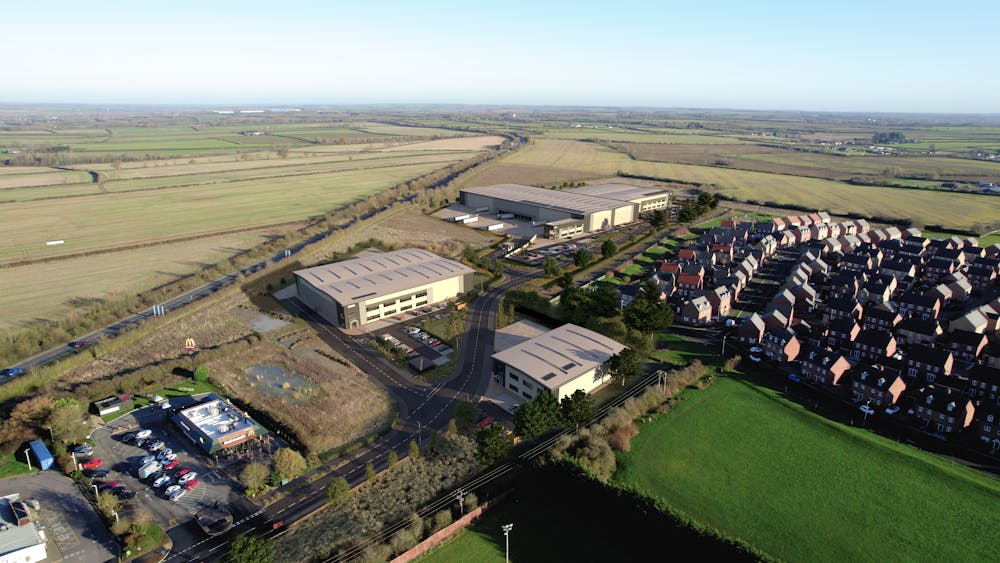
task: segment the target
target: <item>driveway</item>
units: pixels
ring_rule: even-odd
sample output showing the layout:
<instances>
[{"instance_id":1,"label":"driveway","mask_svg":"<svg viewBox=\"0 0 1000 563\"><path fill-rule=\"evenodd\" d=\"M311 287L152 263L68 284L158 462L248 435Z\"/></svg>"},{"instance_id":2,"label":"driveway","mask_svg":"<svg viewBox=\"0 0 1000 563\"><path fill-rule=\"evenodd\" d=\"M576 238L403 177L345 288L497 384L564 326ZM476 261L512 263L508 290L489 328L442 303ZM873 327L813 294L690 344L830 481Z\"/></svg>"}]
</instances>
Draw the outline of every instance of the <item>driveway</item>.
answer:
<instances>
[{"instance_id":1,"label":"driveway","mask_svg":"<svg viewBox=\"0 0 1000 563\"><path fill-rule=\"evenodd\" d=\"M7 494L18 492L23 500L36 499L40 502L39 515L46 528L46 537L50 542L54 542L61 553L64 561L76 563L117 561L117 544L96 513L70 478L52 469L45 471L3 479L2 485ZM53 554L50 549L50 559Z\"/></svg>"}]
</instances>

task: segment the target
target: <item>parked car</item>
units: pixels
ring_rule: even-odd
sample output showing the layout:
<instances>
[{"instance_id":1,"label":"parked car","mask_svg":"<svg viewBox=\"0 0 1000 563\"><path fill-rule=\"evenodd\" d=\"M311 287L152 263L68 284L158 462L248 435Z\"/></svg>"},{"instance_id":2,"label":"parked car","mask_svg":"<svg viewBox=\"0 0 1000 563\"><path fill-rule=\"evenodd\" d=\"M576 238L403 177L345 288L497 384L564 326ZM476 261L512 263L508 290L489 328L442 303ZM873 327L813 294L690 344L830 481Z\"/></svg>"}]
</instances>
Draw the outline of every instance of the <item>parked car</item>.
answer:
<instances>
[{"instance_id":1,"label":"parked car","mask_svg":"<svg viewBox=\"0 0 1000 563\"><path fill-rule=\"evenodd\" d=\"M103 465L103 460L98 458L93 458L82 463L82 466L86 469L95 469Z\"/></svg>"},{"instance_id":2,"label":"parked car","mask_svg":"<svg viewBox=\"0 0 1000 563\"><path fill-rule=\"evenodd\" d=\"M891 405L884 410L885 413L891 415L896 413L900 411L901 407L897 405Z\"/></svg>"},{"instance_id":3,"label":"parked car","mask_svg":"<svg viewBox=\"0 0 1000 563\"><path fill-rule=\"evenodd\" d=\"M764 352L762 348L758 346L753 346L748 349L752 353L758 353Z\"/></svg>"},{"instance_id":4,"label":"parked car","mask_svg":"<svg viewBox=\"0 0 1000 563\"><path fill-rule=\"evenodd\" d=\"M137 439L149 438L152 434L152 430L148 429L145 429L138 431L134 434Z\"/></svg>"},{"instance_id":5,"label":"parked car","mask_svg":"<svg viewBox=\"0 0 1000 563\"><path fill-rule=\"evenodd\" d=\"M493 417L489 416L484 416L477 421L478 428L486 428L490 426L494 421Z\"/></svg>"},{"instance_id":6,"label":"parked car","mask_svg":"<svg viewBox=\"0 0 1000 563\"><path fill-rule=\"evenodd\" d=\"M176 484L173 484L166 488L163 492L164 496L168 497L174 493L175 492L181 490L181 486Z\"/></svg>"},{"instance_id":7,"label":"parked car","mask_svg":"<svg viewBox=\"0 0 1000 563\"><path fill-rule=\"evenodd\" d=\"M108 476L111 472L108 470L88 470L84 472L84 475L92 479L102 478Z\"/></svg>"},{"instance_id":8,"label":"parked car","mask_svg":"<svg viewBox=\"0 0 1000 563\"><path fill-rule=\"evenodd\" d=\"M176 473L176 476L181 477L191 472L191 468L187 467L183 467L183 468L178 469Z\"/></svg>"},{"instance_id":9,"label":"parked car","mask_svg":"<svg viewBox=\"0 0 1000 563\"><path fill-rule=\"evenodd\" d=\"M168 495L168 500L175 502L182 498L188 491L182 488Z\"/></svg>"},{"instance_id":10,"label":"parked car","mask_svg":"<svg viewBox=\"0 0 1000 563\"><path fill-rule=\"evenodd\" d=\"M162 461L163 460L167 458L167 456L172 455L173 453L172 449L168 448L163 448L163 449L159 451L156 457L157 459Z\"/></svg>"},{"instance_id":11,"label":"parked car","mask_svg":"<svg viewBox=\"0 0 1000 563\"><path fill-rule=\"evenodd\" d=\"M761 361L761 359L759 356L751 355L750 354L749 358L751 361L756 363Z\"/></svg>"},{"instance_id":12,"label":"parked car","mask_svg":"<svg viewBox=\"0 0 1000 563\"><path fill-rule=\"evenodd\" d=\"M116 485L118 486L110 487L105 491L116 496L122 492L124 492L126 489L124 485Z\"/></svg>"},{"instance_id":13,"label":"parked car","mask_svg":"<svg viewBox=\"0 0 1000 563\"><path fill-rule=\"evenodd\" d=\"M163 459L160 459L161 463L165 463L171 461L173 461L177 459L177 454L173 453L171 453L161 458Z\"/></svg>"},{"instance_id":14,"label":"parked car","mask_svg":"<svg viewBox=\"0 0 1000 563\"><path fill-rule=\"evenodd\" d=\"M135 441L135 446L138 447L142 447L151 439L147 438L137 438Z\"/></svg>"},{"instance_id":15,"label":"parked car","mask_svg":"<svg viewBox=\"0 0 1000 563\"><path fill-rule=\"evenodd\" d=\"M172 478L167 475L162 475L153 482L152 485L155 488L159 488L167 485L172 482Z\"/></svg>"},{"instance_id":16,"label":"parked car","mask_svg":"<svg viewBox=\"0 0 1000 563\"><path fill-rule=\"evenodd\" d=\"M74 454L80 456L88 456L93 454L93 446L89 444L84 444L76 447L73 451Z\"/></svg>"},{"instance_id":17,"label":"parked car","mask_svg":"<svg viewBox=\"0 0 1000 563\"><path fill-rule=\"evenodd\" d=\"M190 490L196 487L200 482L200 480L196 478L195 478L188 481L182 485L184 489Z\"/></svg>"},{"instance_id":18,"label":"parked car","mask_svg":"<svg viewBox=\"0 0 1000 563\"><path fill-rule=\"evenodd\" d=\"M860 410L864 413L870 415L874 414L875 413L875 409L869 405L865 404L860 406Z\"/></svg>"},{"instance_id":19,"label":"parked car","mask_svg":"<svg viewBox=\"0 0 1000 563\"><path fill-rule=\"evenodd\" d=\"M178 484L183 485L193 480L196 480L197 476L197 472L189 472L179 477Z\"/></svg>"},{"instance_id":20,"label":"parked car","mask_svg":"<svg viewBox=\"0 0 1000 563\"><path fill-rule=\"evenodd\" d=\"M136 496L136 492L132 491L122 490L117 494L118 500L131 500Z\"/></svg>"},{"instance_id":21,"label":"parked car","mask_svg":"<svg viewBox=\"0 0 1000 563\"><path fill-rule=\"evenodd\" d=\"M136 433L132 432L124 434L120 438L120 440L125 443L129 443L134 441L136 438Z\"/></svg>"},{"instance_id":22,"label":"parked car","mask_svg":"<svg viewBox=\"0 0 1000 563\"><path fill-rule=\"evenodd\" d=\"M19 376L25 374L25 369L21 367L13 367L11 368L6 368L0 371L0 378L6 378Z\"/></svg>"},{"instance_id":23,"label":"parked car","mask_svg":"<svg viewBox=\"0 0 1000 563\"><path fill-rule=\"evenodd\" d=\"M110 481L108 482L101 482L95 483L99 491L104 491L116 487L121 486L121 483L114 481Z\"/></svg>"},{"instance_id":24,"label":"parked car","mask_svg":"<svg viewBox=\"0 0 1000 563\"><path fill-rule=\"evenodd\" d=\"M153 472L144 479L143 480L149 483L153 483L161 477L165 475L165 473L161 468L161 470Z\"/></svg>"},{"instance_id":25,"label":"parked car","mask_svg":"<svg viewBox=\"0 0 1000 563\"><path fill-rule=\"evenodd\" d=\"M163 467L164 470L171 470L175 468L179 463L179 462L180 461L175 458L173 459L168 461Z\"/></svg>"},{"instance_id":26,"label":"parked car","mask_svg":"<svg viewBox=\"0 0 1000 563\"><path fill-rule=\"evenodd\" d=\"M800 377L796 374L788 374L787 377L790 380L794 382L799 382L801 381Z\"/></svg>"},{"instance_id":27,"label":"parked car","mask_svg":"<svg viewBox=\"0 0 1000 563\"><path fill-rule=\"evenodd\" d=\"M147 449L151 452L156 452L163 449L165 447L165 443L161 441L156 441L149 445Z\"/></svg>"},{"instance_id":28,"label":"parked car","mask_svg":"<svg viewBox=\"0 0 1000 563\"><path fill-rule=\"evenodd\" d=\"M139 463L140 467L150 463L154 461L156 461L156 457L152 455L147 455L140 460Z\"/></svg>"}]
</instances>

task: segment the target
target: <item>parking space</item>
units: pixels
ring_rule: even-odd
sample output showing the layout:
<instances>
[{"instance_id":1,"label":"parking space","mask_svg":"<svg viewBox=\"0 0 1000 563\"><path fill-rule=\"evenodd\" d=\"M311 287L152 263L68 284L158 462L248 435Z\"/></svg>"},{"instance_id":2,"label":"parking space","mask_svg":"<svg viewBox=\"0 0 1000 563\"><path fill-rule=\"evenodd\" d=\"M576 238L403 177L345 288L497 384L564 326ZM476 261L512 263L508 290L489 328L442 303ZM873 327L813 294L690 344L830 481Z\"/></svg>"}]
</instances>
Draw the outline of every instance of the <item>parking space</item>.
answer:
<instances>
[{"instance_id":1,"label":"parking space","mask_svg":"<svg viewBox=\"0 0 1000 563\"><path fill-rule=\"evenodd\" d=\"M35 499L39 501L39 518L45 526L47 538L50 543L49 560L62 556L63 561L75 563L117 561L117 546L114 539L83 494L71 479L53 470L3 479L4 489L9 493L19 493L23 500Z\"/></svg>"},{"instance_id":2,"label":"parking space","mask_svg":"<svg viewBox=\"0 0 1000 563\"><path fill-rule=\"evenodd\" d=\"M137 492L135 498L123 502L128 506L147 508L165 528L169 529L188 520L204 506L243 504L238 485L216 466L215 461L207 456L174 427L168 418L168 412L151 405L114 421L113 426L104 427L94 432L95 455L104 458L103 468L111 472L102 480L118 482L128 490ZM162 442L161 452L168 449L176 456L176 464L163 458L158 467L145 465L159 453L149 451L151 444ZM136 434L141 431L149 434L142 446L137 444ZM174 487L175 497L172 501L166 493L169 487Z\"/></svg>"}]
</instances>

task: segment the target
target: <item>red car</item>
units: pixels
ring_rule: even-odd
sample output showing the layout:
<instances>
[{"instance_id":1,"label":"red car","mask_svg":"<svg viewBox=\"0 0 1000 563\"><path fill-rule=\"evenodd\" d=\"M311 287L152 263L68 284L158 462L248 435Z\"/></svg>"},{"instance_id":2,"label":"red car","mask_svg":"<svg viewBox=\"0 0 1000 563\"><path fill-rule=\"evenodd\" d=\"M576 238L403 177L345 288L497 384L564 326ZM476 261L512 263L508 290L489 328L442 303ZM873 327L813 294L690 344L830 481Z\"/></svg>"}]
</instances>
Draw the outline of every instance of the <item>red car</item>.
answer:
<instances>
[{"instance_id":1,"label":"red car","mask_svg":"<svg viewBox=\"0 0 1000 563\"><path fill-rule=\"evenodd\" d=\"M185 489L190 490L194 488L200 483L199 479L196 478L189 481L183 485L184 490Z\"/></svg>"},{"instance_id":2,"label":"red car","mask_svg":"<svg viewBox=\"0 0 1000 563\"><path fill-rule=\"evenodd\" d=\"M99 467L103 464L103 460L98 458L93 458L82 463L82 466L86 469L94 469Z\"/></svg>"},{"instance_id":3,"label":"red car","mask_svg":"<svg viewBox=\"0 0 1000 563\"><path fill-rule=\"evenodd\" d=\"M181 477L191 472L191 468L186 467L179 469L176 474L176 477Z\"/></svg>"},{"instance_id":4,"label":"red car","mask_svg":"<svg viewBox=\"0 0 1000 563\"><path fill-rule=\"evenodd\" d=\"M98 490L105 490L110 489L121 486L120 482L114 481L106 482L96 483Z\"/></svg>"},{"instance_id":5,"label":"red car","mask_svg":"<svg viewBox=\"0 0 1000 563\"><path fill-rule=\"evenodd\" d=\"M163 467L164 470L170 470L175 468L179 463L180 462L176 459L170 461L166 464Z\"/></svg>"},{"instance_id":6,"label":"red car","mask_svg":"<svg viewBox=\"0 0 1000 563\"><path fill-rule=\"evenodd\" d=\"M491 416L487 416L483 418L478 422L478 426L481 428L486 428L490 426L494 421L494 420Z\"/></svg>"}]
</instances>

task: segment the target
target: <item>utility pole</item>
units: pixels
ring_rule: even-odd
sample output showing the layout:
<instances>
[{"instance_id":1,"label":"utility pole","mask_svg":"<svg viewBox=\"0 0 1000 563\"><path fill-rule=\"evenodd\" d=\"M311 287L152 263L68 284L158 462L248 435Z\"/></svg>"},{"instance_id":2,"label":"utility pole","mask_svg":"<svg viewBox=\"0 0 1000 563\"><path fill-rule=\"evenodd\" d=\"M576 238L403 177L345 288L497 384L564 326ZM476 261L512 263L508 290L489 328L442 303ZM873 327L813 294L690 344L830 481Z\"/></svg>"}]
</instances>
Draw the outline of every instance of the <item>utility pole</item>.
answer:
<instances>
[{"instance_id":1,"label":"utility pole","mask_svg":"<svg viewBox=\"0 0 1000 563\"><path fill-rule=\"evenodd\" d=\"M728 336L728 334L724 334L722 340L722 351L721 355L723 360L725 361L726 357L725 352L726 343L726 339Z\"/></svg>"},{"instance_id":2,"label":"utility pole","mask_svg":"<svg viewBox=\"0 0 1000 563\"><path fill-rule=\"evenodd\" d=\"M509 532L513 527L513 523L509 523L501 526L503 532L505 537L505 563L509 563Z\"/></svg>"},{"instance_id":3,"label":"utility pole","mask_svg":"<svg viewBox=\"0 0 1000 563\"><path fill-rule=\"evenodd\" d=\"M48 428L50 435L50 439L53 444L55 443L53 429L51 426L46 427Z\"/></svg>"},{"instance_id":4,"label":"utility pole","mask_svg":"<svg viewBox=\"0 0 1000 563\"><path fill-rule=\"evenodd\" d=\"M29 472L30 473L32 469L32 467L30 459L30 448L29 448L24 451L26 460L28 466Z\"/></svg>"},{"instance_id":5,"label":"utility pole","mask_svg":"<svg viewBox=\"0 0 1000 563\"><path fill-rule=\"evenodd\" d=\"M464 501L465 493L460 487L455 494L455 498L459 505L460 510L460 514L464 515Z\"/></svg>"}]
</instances>

